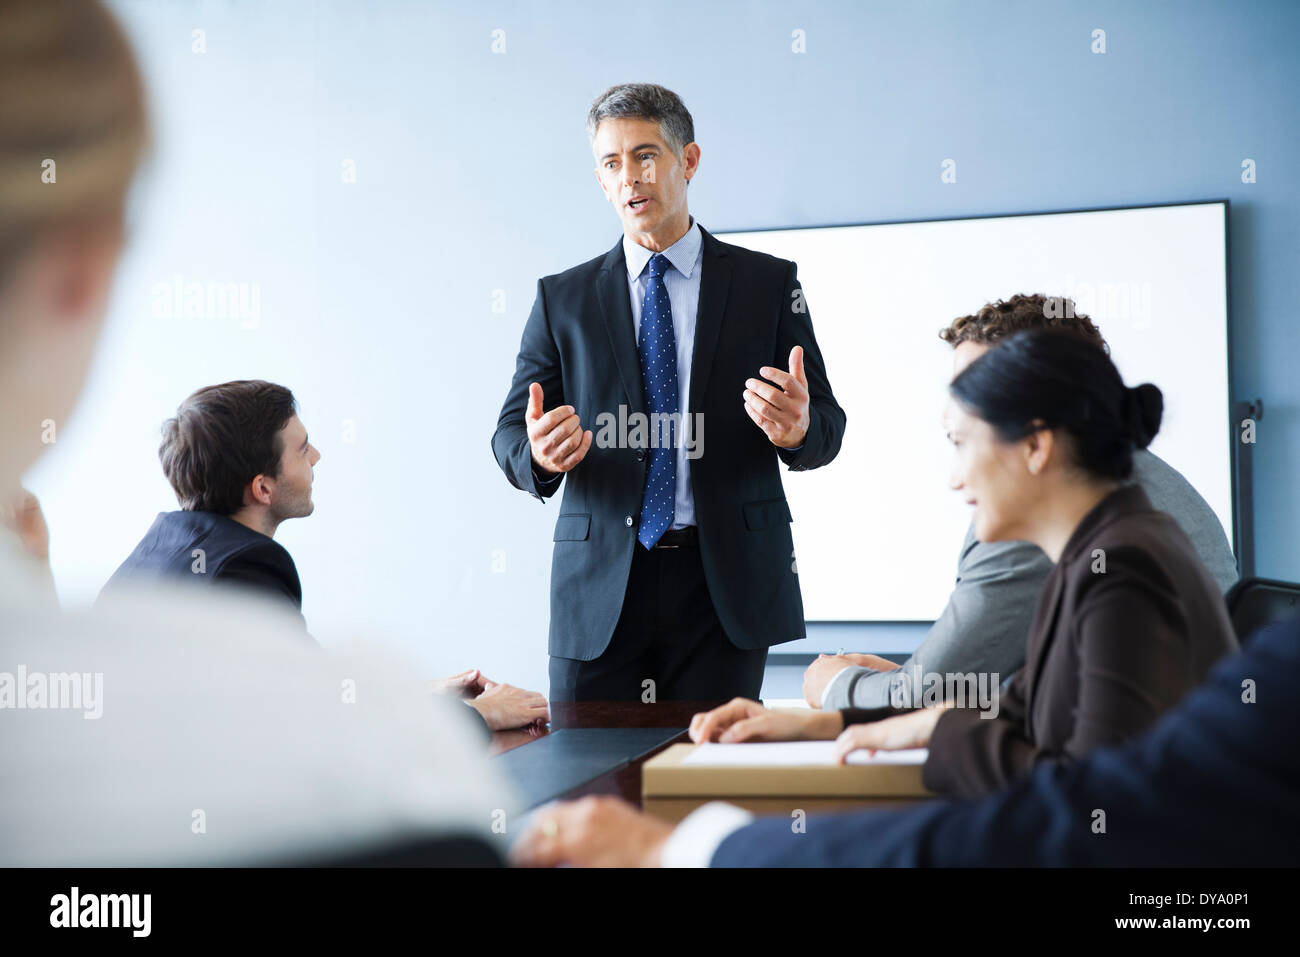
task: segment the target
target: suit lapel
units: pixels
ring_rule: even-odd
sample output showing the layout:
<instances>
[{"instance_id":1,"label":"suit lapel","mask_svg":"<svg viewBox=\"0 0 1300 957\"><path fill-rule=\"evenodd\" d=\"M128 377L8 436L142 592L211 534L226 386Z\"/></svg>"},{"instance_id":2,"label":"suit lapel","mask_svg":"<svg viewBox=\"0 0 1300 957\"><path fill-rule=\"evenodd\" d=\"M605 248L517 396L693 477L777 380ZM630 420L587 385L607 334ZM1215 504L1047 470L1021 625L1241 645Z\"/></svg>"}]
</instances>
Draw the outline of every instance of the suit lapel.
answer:
<instances>
[{"instance_id":1,"label":"suit lapel","mask_svg":"<svg viewBox=\"0 0 1300 957\"><path fill-rule=\"evenodd\" d=\"M609 337L614 359L627 394L629 412L645 413L640 361L634 337L634 325L629 296L626 262L621 239L606 256L597 278L597 291L606 330Z\"/></svg>"},{"instance_id":2,"label":"suit lapel","mask_svg":"<svg viewBox=\"0 0 1300 957\"><path fill-rule=\"evenodd\" d=\"M701 227L702 247L700 298L698 304L687 412L698 412L709 379L729 292L732 271L730 261L722 244Z\"/></svg>"},{"instance_id":3,"label":"suit lapel","mask_svg":"<svg viewBox=\"0 0 1300 957\"><path fill-rule=\"evenodd\" d=\"M1034 725L1034 710L1037 704L1037 686L1050 644L1050 636L1054 633L1060 604L1066 583L1063 564L1058 564L1049 576L1038 610L1034 617L1035 629L1028 637L1025 668L1026 681L1026 718L1027 730L1032 737Z\"/></svg>"},{"instance_id":4,"label":"suit lapel","mask_svg":"<svg viewBox=\"0 0 1300 957\"><path fill-rule=\"evenodd\" d=\"M1041 622L1041 626L1030 635L1026 663L1028 683L1026 687L1029 704L1027 715L1031 735L1033 730L1032 718L1035 692L1051 645L1050 638L1056 631L1056 623L1062 599L1070 580L1070 568L1075 561L1090 561L1090 546L1100 530L1125 511L1132 509L1150 508L1150 503L1139 485L1129 485L1111 493L1081 519L1063 548L1061 555L1046 583L1044 595L1040 602L1040 613L1035 615L1035 622Z\"/></svg>"}]
</instances>

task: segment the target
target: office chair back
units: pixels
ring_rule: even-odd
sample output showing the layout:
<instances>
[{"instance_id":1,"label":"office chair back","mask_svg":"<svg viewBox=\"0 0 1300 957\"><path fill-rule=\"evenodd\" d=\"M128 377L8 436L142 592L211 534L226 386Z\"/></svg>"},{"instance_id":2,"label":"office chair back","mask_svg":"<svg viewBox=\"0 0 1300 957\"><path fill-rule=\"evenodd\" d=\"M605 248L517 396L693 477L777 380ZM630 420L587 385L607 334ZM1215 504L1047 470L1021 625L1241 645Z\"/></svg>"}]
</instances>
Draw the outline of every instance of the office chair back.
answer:
<instances>
[{"instance_id":1,"label":"office chair back","mask_svg":"<svg viewBox=\"0 0 1300 957\"><path fill-rule=\"evenodd\" d=\"M1248 578L1240 581L1231 588L1225 597L1232 622L1240 643L1244 646L1250 635L1268 624L1300 616L1300 584L1260 578Z\"/></svg>"}]
</instances>

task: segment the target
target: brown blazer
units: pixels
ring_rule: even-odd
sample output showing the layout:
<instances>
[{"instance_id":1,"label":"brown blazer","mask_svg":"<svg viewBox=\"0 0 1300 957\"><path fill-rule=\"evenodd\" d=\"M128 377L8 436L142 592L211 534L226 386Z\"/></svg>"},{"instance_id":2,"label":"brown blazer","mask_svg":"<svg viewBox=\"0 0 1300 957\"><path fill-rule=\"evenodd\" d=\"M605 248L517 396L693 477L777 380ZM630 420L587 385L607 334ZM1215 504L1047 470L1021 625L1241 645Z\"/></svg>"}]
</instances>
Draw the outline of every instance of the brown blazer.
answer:
<instances>
[{"instance_id":1,"label":"brown blazer","mask_svg":"<svg viewBox=\"0 0 1300 957\"><path fill-rule=\"evenodd\" d=\"M948 710L934 727L923 772L924 785L933 791L973 795L999 790L1025 774L1040 760L1075 760L1098 747L1120 743L1142 732L1206 676L1213 662L1238 645L1220 590L1200 561L1193 545L1172 517L1154 509L1140 485L1126 485L1111 493L1082 519L1065 546L1040 595L1028 638L1025 662L1000 697L997 718L982 718L975 708Z\"/></svg>"}]
</instances>

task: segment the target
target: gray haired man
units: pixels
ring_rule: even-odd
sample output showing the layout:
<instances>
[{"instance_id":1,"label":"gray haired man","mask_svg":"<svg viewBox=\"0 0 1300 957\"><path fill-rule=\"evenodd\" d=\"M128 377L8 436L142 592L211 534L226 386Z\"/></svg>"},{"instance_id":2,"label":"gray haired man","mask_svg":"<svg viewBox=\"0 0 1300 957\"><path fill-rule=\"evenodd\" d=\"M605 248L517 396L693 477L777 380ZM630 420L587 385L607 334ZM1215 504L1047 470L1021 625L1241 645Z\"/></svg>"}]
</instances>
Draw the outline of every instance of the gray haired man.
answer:
<instances>
[{"instance_id":1,"label":"gray haired man","mask_svg":"<svg viewBox=\"0 0 1300 957\"><path fill-rule=\"evenodd\" d=\"M565 485L554 533L549 632L551 700L713 700L759 695L768 646L804 637L804 616L779 465L800 471L828 464L839 452L846 416L834 399L793 263L720 242L688 213L687 185L699 173L701 153L690 114L676 93L649 83L611 87L596 99L586 119L597 181L619 219L623 234L613 248L581 265L541 280L491 446L510 484L544 502Z\"/></svg>"}]
</instances>

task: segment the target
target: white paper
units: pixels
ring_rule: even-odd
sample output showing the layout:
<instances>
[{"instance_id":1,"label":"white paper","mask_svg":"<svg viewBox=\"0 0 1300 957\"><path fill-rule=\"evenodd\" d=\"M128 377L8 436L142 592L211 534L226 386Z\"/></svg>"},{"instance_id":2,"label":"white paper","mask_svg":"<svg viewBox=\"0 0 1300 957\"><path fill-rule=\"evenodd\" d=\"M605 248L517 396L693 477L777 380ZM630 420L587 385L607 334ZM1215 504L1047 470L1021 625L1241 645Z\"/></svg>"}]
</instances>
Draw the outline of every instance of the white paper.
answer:
<instances>
[{"instance_id":1,"label":"white paper","mask_svg":"<svg viewBox=\"0 0 1300 957\"><path fill-rule=\"evenodd\" d=\"M830 740L812 741L737 743L706 743L698 745L683 761L683 765L741 767L773 767L834 766L834 741ZM928 748L892 751L877 751L873 756L862 750L851 752L847 760L849 764L893 764L912 765L923 764L928 754Z\"/></svg>"},{"instance_id":2,"label":"white paper","mask_svg":"<svg viewBox=\"0 0 1300 957\"><path fill-rule=\"evenodd\" d=\"M768 699L764 698L763 703L768 709L793 709L812 710L805 699L799 698L786 698Z\"/></svg>"}]
</instances>

